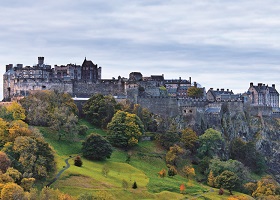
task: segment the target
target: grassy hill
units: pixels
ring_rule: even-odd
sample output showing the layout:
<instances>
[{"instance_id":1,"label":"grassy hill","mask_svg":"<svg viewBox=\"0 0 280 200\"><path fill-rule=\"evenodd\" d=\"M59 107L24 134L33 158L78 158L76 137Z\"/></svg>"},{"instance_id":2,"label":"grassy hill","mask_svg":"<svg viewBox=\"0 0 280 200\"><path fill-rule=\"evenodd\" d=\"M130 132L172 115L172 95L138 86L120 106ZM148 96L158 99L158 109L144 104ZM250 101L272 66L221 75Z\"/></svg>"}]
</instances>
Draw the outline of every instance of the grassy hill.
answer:
<instances>
[{"instance_id":1,"label":"grassy hill","mask_svg":"<svg viewBox=\"0 0 280 200\"><path fill-rule=\"evenodd\" d=\"M74 166L73 158L69 159L70 166L52 186L64 192L74 196L78 196L83 193L97 193L101 191L106 192L106 194L116 199L204 199L228 199L229 194L226 190L223 196L218 195L218 190L201 184L197 182L178 175L171 177L160 178L157 173L162 169L168 170L164 161L165 152L152 141L141 141L137 147L128 152L123 151L119 149L115 149L110 159L103 161L92 161L82 158L83 166L79 167ZM57 141L52 132L47 128L40 128L46 140L54 149L56 153L57 167L59 172L67 164L63 161L71 156L81 155L82 138L75 142ZM94 132L103 135L107 133L90 125L91 124L85 124L89 127L88 134ZM180 194L179 188L183 182L186 187L185 194ZM106 177L102 172L103 167L109 168L109 172ZM123 180L129 183L127 191L122 187ZM136 181L138 188L132 190L132 184ZM132 156L129 163L126 162L128 153ZM234 192L234 196L244 196L246 195ZM81 125L87 122L81 121ZM248 195L246 199L251 199Z\"/></svg>"}]
</instances>

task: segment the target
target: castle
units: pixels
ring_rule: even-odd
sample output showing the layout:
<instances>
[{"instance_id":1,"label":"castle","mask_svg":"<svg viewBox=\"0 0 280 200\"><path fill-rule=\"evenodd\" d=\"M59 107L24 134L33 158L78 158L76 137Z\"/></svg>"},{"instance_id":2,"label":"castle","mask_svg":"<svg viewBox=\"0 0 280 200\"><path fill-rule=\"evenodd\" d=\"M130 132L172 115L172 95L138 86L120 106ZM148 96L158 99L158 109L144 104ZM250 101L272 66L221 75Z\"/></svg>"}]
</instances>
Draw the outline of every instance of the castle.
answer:
<instances>
[{"instance_id":1,"label":"castle","mask_svg":"<svg viewBox=\"0 0 280 200\"><path fill-rule=\"evenodd\" d=\"M279 114L279 94L276 89L274 84L270 87L261 83L255 86L251 82L247 93L241 94L235 94L230 90L219 89L215 90L211 87L206 93L205 88L199 87L196 82L192 83L191 78L183 79L180 77L177 79L165 79L163 75L152 75L149 77L145 77L139 72L131 72L128 78L120 77L109 79L101 79L101 68L90 60L84 59L82 65L70 64L58 66L54 64L54 68L44 63L44 57L38 57L38 63L33 66L27 66L23 67L23 64L18 64L14 66L13 64L6 65L6 71L3 77L3 101L10 101L15 98L21 98L28 95L33 92L43 90L55 90L68 93L73 97L77 97L88 98L95 94L100 93L104 95L111 95L118 99L127 99L134 103L139 103L157 113L170 116L195 114L199 110L209 114L215 114L220 113L221 103L226 102L239 102L242 106L244 102L248 102L253 106L264 107L262 112L270 116L274 112ZM198 98L191 98L187 92L190 87L194 87L200 89L202 95Z\"/></svg>"}]
</instances>

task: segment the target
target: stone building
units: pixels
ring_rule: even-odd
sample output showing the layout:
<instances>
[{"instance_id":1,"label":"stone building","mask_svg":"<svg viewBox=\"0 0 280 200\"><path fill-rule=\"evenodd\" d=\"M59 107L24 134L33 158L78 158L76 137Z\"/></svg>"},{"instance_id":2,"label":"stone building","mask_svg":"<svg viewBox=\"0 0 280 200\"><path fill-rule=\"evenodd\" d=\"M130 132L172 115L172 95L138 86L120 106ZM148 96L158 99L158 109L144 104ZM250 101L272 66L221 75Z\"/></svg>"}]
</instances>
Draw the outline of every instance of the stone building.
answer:
<instances>
[{"instance_id":1,"label":"stone building","mask_svg":"<svg viewBox=\"0 0 280 200\"><path fill-rule=\"evenodd\" d=\"M248 91L249 97L252 105L259 105L275 107L279 108L279 94L275 87L275 84L272 84L272 87L269 87L269 86L262 83L257 83L259 84L254 86L252 82L251 81Z\"/></svg>"},{"instance_id":2,"label":"stone building","mask_svg":"<svg viewBox=\"0 0 280 200\"><path fill-rule=\"evenodd\" d=\"M241 100L241 95L239 94L235 94L231 91L233 90L226 89L228 90L221 89L213 90L215 89L211 88L207 91L206 96L207 100L210 102L217 102L230 101L234 101Z\"/></svg>"}]
</instances>

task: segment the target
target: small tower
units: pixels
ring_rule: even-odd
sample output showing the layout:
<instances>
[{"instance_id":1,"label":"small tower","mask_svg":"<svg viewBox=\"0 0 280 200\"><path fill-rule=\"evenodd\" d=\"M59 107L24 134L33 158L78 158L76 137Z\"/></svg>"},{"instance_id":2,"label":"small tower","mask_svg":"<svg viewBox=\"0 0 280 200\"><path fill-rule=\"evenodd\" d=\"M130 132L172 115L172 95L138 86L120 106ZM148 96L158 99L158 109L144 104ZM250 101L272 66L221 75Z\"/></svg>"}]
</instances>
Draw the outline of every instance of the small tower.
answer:
<instances>
[{"instance_id":1,"label":"small tower","mask_svg":"<svg viewBox=\"0 0 280 200\"><path fill-rule=\"evenodd\" d=\"M38 66L42 66L44 63L44 57L38 57Z\"/></svg>"}]
</instances>

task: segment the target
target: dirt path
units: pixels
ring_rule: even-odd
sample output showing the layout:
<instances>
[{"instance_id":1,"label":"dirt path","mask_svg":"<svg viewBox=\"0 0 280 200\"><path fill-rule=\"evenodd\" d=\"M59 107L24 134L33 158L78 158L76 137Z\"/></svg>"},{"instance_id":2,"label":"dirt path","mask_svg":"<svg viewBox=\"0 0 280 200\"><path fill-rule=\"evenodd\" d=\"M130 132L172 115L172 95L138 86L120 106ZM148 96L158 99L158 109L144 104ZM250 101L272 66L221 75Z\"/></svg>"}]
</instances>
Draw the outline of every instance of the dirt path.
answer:
<instances>
[{"instance_id":1,"label":"dirt path","mask_svg":"<svg viewBox=\"0 0 280 200\"><path fill-rule=\"evenodd\" d=\"M61 170L60 170L56 176L55 177L55 178L50 181L46 186L47 187L48 187L52 184L60 177L62 173L70 167L70 165L68 161L69 161L69 159L73 158L70 156L69 158L65 159L66 166Z\"/></svg>"}]
</instances>

